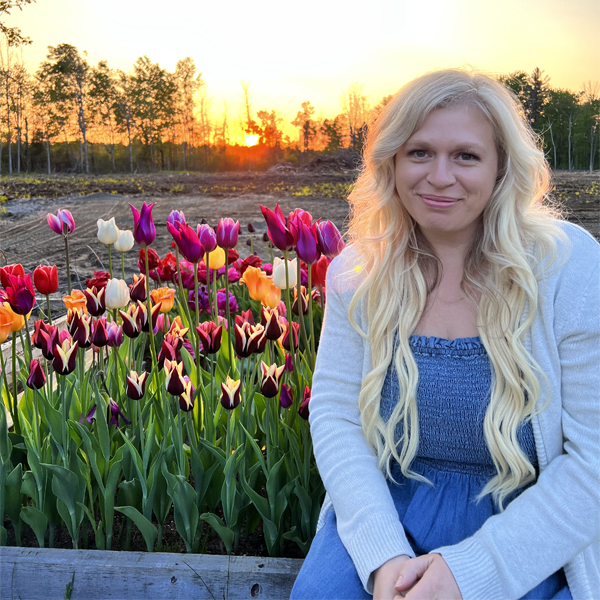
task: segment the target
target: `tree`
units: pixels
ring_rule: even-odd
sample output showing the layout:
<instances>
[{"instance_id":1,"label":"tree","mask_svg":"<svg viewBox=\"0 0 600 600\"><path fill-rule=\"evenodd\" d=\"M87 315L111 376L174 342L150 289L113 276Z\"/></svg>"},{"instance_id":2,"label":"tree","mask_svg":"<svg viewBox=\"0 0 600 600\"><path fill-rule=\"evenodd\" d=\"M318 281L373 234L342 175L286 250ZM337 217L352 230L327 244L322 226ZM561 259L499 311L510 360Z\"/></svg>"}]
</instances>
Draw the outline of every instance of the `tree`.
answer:
<instances>
[{"instance_id":1,"label":"tree","mask_svg":"<svg viewBox=\"0 0 600 600\"><path fill-rule=\"evenodd\" d=\"M188 148L192 138L194 115L195 101L195 95L204 83L201 72L196 75L196 67L194 62L191 58L187 57L177 62L174 76L177 87L176 100L176 109L179 121L182 128L181 141L182 139L183 169L186 169L187 154Z\"/></svg>"},{"instance_id":2,"label":"tree","mask_svg":"<svg viewBox=\"0 0 600 600\"><path fill-rule=\"evenodd\" d=\"M131 76L122 71L118 71L115 83L115 95L114 99L115 105L115 117L117 129L127 134L130 168L130 172L134 173L133 158L133 131L135 123L133 117L131 104L132 92Z\"/></svg>"},{"instance_id":3,"label":"tree","mask_svg":"<svg viewBox=\"0 0 600 600\"><path fill-rule=\"evenodd\" d=\"M290 123L300 129L300 140L302 141L304 149L303 156L307 156L310 145L310 143L316 132L315 122L312 118L315 112L315 109L309 101L301 103L302 110L298 112L296 118Z\"/></svg>"},{"instance_id":4,"label":"tree","mask_svg":"<svg viewBox=\"0 0 600 600\"><path fill-rule=\"evenodd\" d=\"M9 27L0 21L0 32L6 36L6 39L9 46L17 46L31 43L30 38L22 35L21 30L17 27ZM18 7L20 11L24 5L34 2L36 0L0 0L0 15L9 14L11 9Z\"/></svg>"},{"instance_id":5,"label":"tree","mask_svg":"<svg viewBox=\"0 0 600 600\"><path fill-rule=\"evenodd\" d=\"M270 112L266 110L257 111L257 117L260 121L260 126L258 126L259 143L263 144L271 148L279 148L281 144L283 133L280 127L285 119L278 116L276 111L274 109Z\"/></svg>"},{"instance_id":6,"label":"tree","mask_svg":"<svg viewBox=\"0 0 600 600\"><path fill-rule=\"evenodd\" d=\"M320 129L322 135L326 143L325 152L330 153L335 153L341 147L343 136L342 124L340 116L336 116L334 120L324 119Z\"/></svg>"},{"instance_id":7,"label":"tree","mask_svg":"<svg viewBox=\"0 0 600 600\"><path fill-rule=\"evenodd\" d=\"M76 114L79 131L83 140L83 149L85 172L89 173L87 138L86 108L89 80L89 65L76 48L69 44L61 44L55 47L49 47L48 60L40 65L40 77L47 81L51 88L51 101L63 106L68 111Z\"/></svg>"},{"instance_id":8,"label":"tree","mask_svg":"<svg viewBox=\"0 0 600 600\"><path fill-rule=\"evenodd\" d=\"M577 112L579 102L578 95L567 90L555 89L549 89L547 100L544 110L547 126L544 137L545 147L552 147L552 165L554 169L563 168L572 169L572 126L574 117ZM548 145L548 136L551 140Z\"/></svg>"},{"instance_id":9,"label":"tree","mask_svg":"<svg viewBox=\"0 0 600 600\"><path fill-rule=\"evenodd\" d=\"M579 122L584 134L588 141L589 156L588 166L590 172L594 169L595 157L598 145L598 136L600 121L600 87L598 82L590 82L584 84L580 97L581 101Z\"/></svg>"},{"instance_id":10,"label":"tree","mask_svg":"<svg viewBox=\"0 0 600 600\"><path fill-rule=\"evenodd\" d=\"M349 130L349 144L356 152L360 152L364 144L369 118L370 109L368 99L363 93L364 84L354 83L344 90L340 96L340 104L343 112L347 118Z\"/></svg>"}]
</instances>

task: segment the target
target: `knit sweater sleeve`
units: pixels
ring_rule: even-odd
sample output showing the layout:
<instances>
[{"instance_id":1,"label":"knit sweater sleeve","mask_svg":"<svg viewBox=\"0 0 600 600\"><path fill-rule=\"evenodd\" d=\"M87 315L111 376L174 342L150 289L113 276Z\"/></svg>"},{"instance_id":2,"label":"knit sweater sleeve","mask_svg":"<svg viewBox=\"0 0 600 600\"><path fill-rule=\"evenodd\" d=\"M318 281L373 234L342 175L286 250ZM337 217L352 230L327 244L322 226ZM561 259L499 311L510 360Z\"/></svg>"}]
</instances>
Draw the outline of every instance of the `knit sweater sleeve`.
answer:
<instances>
[{"instance_id":1,"label":"knit sweater sleeve","mask_svg":"<svg viewBox=\"0 0 600 600\"><path fill-rule=\"evenodd\" d=\"M375 453L364 437L358 404L363 368L365 342L348 320L348 305L356 287L353 283L353 250L348 247L341 256L333 260L327 274L327 302L314 375L310 413L310 424L317 466L336 513L338 533L351 558L366 591L372 594L374 570L393 557L403 554L415 556L402 527L384 476L379 469Z\"/></svg>"},{"instance_id":2,"label":"knit sweater sleeve","mask_svg":"<svg viewBox=\"0 0 600 600\"><path fill-rule=\"evenodd\" d=\"M509 504L505 511L491 518L472 536L455 545L434 549L431 553L440 553L452 571L464 600L505 600L520 598L547 577L565 565L592 543L597 541L600 528L598 508L600 493L599 428L600 412L600 283L598 245L579 260L579 264L569 264L564 268L571 269L570 285L556 291L553 298L555 343L559 389L552 391L561 399L563 452L550 461L541 472L536 483ZM546 332L546 340L552 336Z\"/></svg>"}]
</instances>

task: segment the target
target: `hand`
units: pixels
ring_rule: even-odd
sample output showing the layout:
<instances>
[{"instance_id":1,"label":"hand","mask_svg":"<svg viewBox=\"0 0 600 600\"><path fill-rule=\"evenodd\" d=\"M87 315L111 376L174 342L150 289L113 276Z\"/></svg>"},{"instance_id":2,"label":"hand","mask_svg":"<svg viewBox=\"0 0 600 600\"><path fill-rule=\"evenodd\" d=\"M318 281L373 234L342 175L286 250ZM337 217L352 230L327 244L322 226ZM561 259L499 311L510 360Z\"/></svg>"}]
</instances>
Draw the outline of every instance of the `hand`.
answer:
<instances>
[{"instance_id":1,"label":"hand","mask_svg":"<svg viewBox=\"0 0 600 600\"><path fill-rule=\"evenodd\" d=\"M399 566L400 577L397 581L395 588L398 593L407 600L462 600L462 595L451 571L441 554L427 554L404 562Z\"/></svg>"},{"instance_id":2,"label":"hand","mask_svg":"<svg viewBox=\"0 0 600 600\"><path fill-rule=\"evenodd\" d=\"M407 555L400 555L389 560L380 567L374 573L374 579L373 600L393 600L397 594L394 588L395 583L398 579L400 573L399 566L411 558Z\"/></svg>"}]
</instances>

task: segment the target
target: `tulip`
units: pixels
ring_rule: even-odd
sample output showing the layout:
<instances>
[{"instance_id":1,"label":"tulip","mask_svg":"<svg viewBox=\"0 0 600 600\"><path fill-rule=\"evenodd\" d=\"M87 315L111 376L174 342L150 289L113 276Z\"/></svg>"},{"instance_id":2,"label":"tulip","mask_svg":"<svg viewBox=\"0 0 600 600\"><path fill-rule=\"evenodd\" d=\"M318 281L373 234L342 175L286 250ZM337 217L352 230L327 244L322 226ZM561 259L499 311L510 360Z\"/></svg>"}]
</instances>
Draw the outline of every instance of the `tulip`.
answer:
<instances>
[{"instance_id":1,"label":"tulip","mask_svg":"<svg viewBox=\"0 0 600 600\"><path fill-rule=\"evenodd\" d=\"M132 422L127 419L120 409L117 403L111 398L109 401L107 409L107 420L109 425L114 425L119 426L118 418L121 417L126 424L130 424Z\"/></svg>"},{"instance_id":2,"label":"tulip","mask_svg":"<svg viewBox=\"0 0 600 600\"><path fill-rule=\"evenodd\" d=\"M304 225L310 228L312 223L312 216L309 212L298 208L289 214L288 219L288 227L294 239L294 246L298 243L301 225Z\"/></svg>"},{"instance_id":3,"label":"tulip","mask_svg":"<svg viewBox=\"0 0 600 600\"><path fill-rule=\"evenodd\" d=\"M252 267L248 267L239 283L243 283L247 286L249 295L253 300L261 301L269 295L271 291L272 280L259 268Z\"/></svg>"},{"instance_id":4,"label":"tulip","mask_svg":"<svg viewBox=\"0 0 600 600\"><path fill-rule=\"evenodd\" d=\"M304 420L308 420L309 416L309 405L311 397L311 389L307 386L305 386L302 403L299 408L298 413Z\"/></svg>"},{"instance_id":5,"label":"tulip","mask_svg":"<svg viewBox=\"0 0 600 600\"><path fill-rule=\"evenodd\" d=\"M278 307L281 301L281 289L274 284L271 278L271 289L268 295L262 300L262 304L272 309Z\"/></svg>"},{"instance_id":6,"label":"tulip","mask_svg":"<svg viewBox=\"0 0 600 600\"><path fill-rule=\"evenodd\" d=\"M186 219L183 211L174 210L167 216L167 229L171 226L176 226L177 223L186 224Z\"/></svg>"},{"instance_id":7,"label":"tulip","mask_svg":"<svg viewBox=\"0 0 600 600\"><path fill-rule=\"evenodd\" d=\"M209 252L212 253L217 247L217 238L213 228L206 224L201 224L197 226L197 234L200 240L200 242L204 248L205 252Z\"/></svg>"},{"instance_id":8,"label":"tulip","mask_svg":"<svg viewBox=\"0 0 600 600\"><path fill-rule=\"evenodd\" d=\"M235 351L239 358L245 358L254 353L259 353L265 350L267 339L265 335L264 328L261 324L253 325L245 321L241 326L235 323L234 328L235 332L234 347Z\"/></svg>"},{"instance_id":9,"label":"tulip","mask_svg":"<svg viewBox=\"0 0 600 600\"><path fill-rule=\"evenodd\" d=\"M283 332L281 324L279 321L279 314L277 309L262 308L262 319L265 330L265 335L268 340L276 341L280 338Z\"/></svg>"},{"instance_id":10,"label":"tulip","mask_svg":"<svg viewBox=\"0 0 600 600\"><path fill-rule=\"evenodd\" d=\"M254 225L252 224L254 223L249 222L247 225L247 229L249 233L254 233L256 230Z\"/></svg>"},{"instance_id":11,"label":"tulip","mask_svg":"<svg viewBox=\"0 0 600 600\"><path fill-rule=\"evenodd\" d=\"M279 390L279 382L285 368L285 364L279 367L275 364L268 366L261 360L261 371L262 375L261 386L261 394L267 398L271 398L276 396Z\"/></svg>"},{"instance_id":12,"label":"tulip","mask_svg":"<svg viewBox=\"0 0 600 600\"><path fill-rule=\"evenodd\" d=\"M340 254L344 248L345 244L339 231L335 225L329 220L319 222L316 226L317 240L318 240L319 248L324 255L328 257L333 258Z\"/></svg>"},{"instance_id":13,"label":"tulip","mask_svg":"<svg viewBox=\"0 0 600 600\"><path fill-rule=\"evenodd\" d=\"M293 235L288 228L285 218L278 203L273 211L261 205L261 211L267 223L268 229L268 237L274 246L283 251L287 251L294 247L294 239Z\"/></svg>"},{"instance_id":14,"label":"tulip","mask_svg":"<svg viewBox=\"0 0 600 600\"><path fill-rule=\"evenodd\" d=\"M140 335L142 326L138 317L139 307L135 304L131 304L126 312L122 311L119 311L123 321L123 331L126 336L133 339L136 338Z\"/></svg>"},{"instance_id":15,"label":"tulip","mask_svg":"<svg viewBox=\"0 0 600 600\"><path fill-rule=\"evenodd\" d=\"M86 279L86 287L91 289L91 288L95 287L99 290L105 288L108 282L111 277L109 272L102 271L98 271L94 270L94 274L93 278Z\"/></svg>"},{"instance_id":16,"label":"tulip","mask_svg":"<svg viewBox=\"0 0 600 600\"><path fill-rule=\"evenodd\" d=\"M298 257L308 265L312 265L318 261L321 255L317 243L315 229L316 226L311 227L300 221L298 228L298 237L296 245L296 250Z\"/></svg>"},{"instance_id":17,"label":"tulip","mask_svg":"<svg viewBox=\"0 0 600 600\"><path fill-rule=\"evenodd\" d=\"M220 401L223 407L228 410L235 409L240 404L241 398L240 390L241 386L241 380L236 381L227 376L226 382L222 382L221 385L222 393Z\"/></svg>"},{"instance_id":18,"label":"tulip","mask_svg":"<svg viewBox=\"0 0 600 600\"><path fill-rule=\"evenodd\" d=\"M149 205L145 202L144 202L140 213L134 206L130 204L134 220L134 224L133 235L136 242L145 248L153 242L156 236L156 231L151 214L154 204Z\"/></svg>"},{"instance_id":19,"label":"tulip","mask_svg":"<svg viewBox=\"0 0 600 600\"><path fill-rule=\"evenodd\" d=\"M175 300L175 290L167 287L162 287L157 289L153 289L151 292L151 297L154 304L161 304L160 308L160 312L167 313L172 310Z\"/></svg>"},{"instance_id":20,"label":"tulip","mask_svg":"<svg viewBox=\"0 0 600 600\"><path fill-rule=\"evenodd\" d=\"M237 245L238 241L240 226L239 222L229 218L221 219L219 221L216 232L216 237L218 246L224 249L228 249L233 248Z\"/></svg>"},{"instance_id":21,"label":"tulip","mask_svg":"<svg viewBox=\"0 0 600 600\"><path fill-rule=\"evenodd\" d=\"M221 348L222 325L217 326L213 321L206 321L206 322L199 324L196 329L201 345L201 351L205 354L215 354Z\"/></svg>"},{"instance_id":22,"label":"tulip","mask_svg":"<svg viewBox=\"0 0 600 600\"><path fill-rule=\"evenodd\" d=\"M73 232L75 228L75 223L71 213L65 209L59 209L55 215L49 214L47 216L47 221L52 230L56 233L59 234L67 235Z\"/></svg>"},{"instance_id":23,"label":"tulip","mask_svg":"<svg viewBox=\"0 0 600 600\"><path fill-rule=\"evenodd\" d=\"M170 321L168 315L161 313L157 319L156 331L154 333L160 332L164 334L169 330L170 325Z\"/></svg>"},{"instance_id":24,"label":"tulip","mask_svg":"<svg viewBox=\"0 0 600 600\"><path fill-rule=\"evenodd\" d=\"M109 280L105 290L105 304L108 309L120 309L124 307L129 303L130 299L129 289L128 286L124 280L114 278L114 279Z\"/></svg>"},{"instance_id":25,"label":"tulip","mask_svg":"<svg viewBox=\"0 0 600 600\"><path fill-rule=\"evenodd\" d=\"M164 257L166 258L160 260L156 270L157 277L164 283L168 282L177 283L176 277L177 271L177 264L175 255L170 252Z\"/></svg>"},{"instance_id":26,"label":"tulip","mask_svg":"<svg viewBox=\"0 0 600 600\"><path fill-rule=\"evenodd\" d=\"M12 331L13 319L14 312L7 307L9 306L2 303L0 303L0 344L4 343L9 336Z\"/></svg>"},{"instance_id":27,"label":"tulip","mask_svg":"<svg viewBox=\"0 0 600 600\"><path fill-rule=\"evenodd\" d=\"M26 383L29 388L34 389L39 389L45 385L46 381L46 377L44 371L41 366L39 359L35 359L30 361L29 375Z\"/></svg>"},{"instance_id":28,"label":"tulip","mask_svg":"<svg viewBox=\"0 0 600 600\"><path fill-rule=\"evenodd\" d=\"M35 339L34 345L42 351L42 355L48 360L52 360L54 357L53 353L54 347L58 342L58 331L56 327L50 325L46 325L42 320L36 321L35 326L34 335L31 342Z\"/></svg>"},{"instance_id":29,"label":"tulip","mask_svg":"<svg viewBox=\"0 0 600 600\"><path fill-rule=\"evenodd\" d=\"M291 356L291 355L286 353L285 358L285 370L290 373L294 372L293 360Z\"/></svg>"},{"instance_id":30,"label":"tulip","mask_svg":"<svg viewBox=\"0 0 600 600\"><path fill-rule=\"evenodd\" d=\"M148 373L145 371L139 376L136 371L131 370L129 376L126 377L126 395L133 400L139 400L144 397L145 391L146 381Z\"/></svg>"},{"instance_id":31,"label":"tulip","mask_svg":"<svg viewBox=\"0 0 600 600\"><path fill-rule=\"evenodd\" d=\"M226 258L224 250L220 247L217 246L214 250L210 252L208 266L212 270L217 270L221 268L225 265Z\"/></svg>"},{"instance_id":32,"label":"tulip","mask_svg":"<svg viewBox=\"0 0 600 600\"><path fill-rule=\"evenodd\" d=\"M172 323L169 329L168 333L175 337L183 338L190 329L183 327L183 323L181 318L179 315L174 318Z\"/></svg>"},{"instance_id":33,"label":"tulip","mask_svg":"<svg viewBox=\"0 0 600 600\"><path fill-rule=\"evenodd\" d=\"M171 394L175 396L181 395L185 390L185 385L183 377L183 370L184 366L183 362L178 362L167 358L164 362L165 382L165 389Z\"/></svg>"},{"instance_id":34,"label":"tulip","mask_svg":"<svg viewBox=\"0 0 600 600\"><path fill-rule=\"evenodd\" d=\"M9 275L24 277L25 275L24 269L22 265L17 263L18 264L14 264L8 265L4 267L0 267L0 282L3 288L7 288L9 284L8 274Z\"/></svg>"},{"instance_id":35,"label":"tulip","mask_svg":"<svg viewBox=\"0 0 600 600\"><path fill-rule=\"evenodd\" d=\"M97 222L98 229L97 236L99 241L106 245L111 245L115 243L119 238L119 230L115 223L115 219L113 216L110 220L106 221L102 219L98 219Z\"/></svg>"},{"instance_id":36,"label":"tulip","mask_svg":"<svg viewBox=\"0 0 600 600\"><path fill-rule=\"evenodd\" d=\"M295 298L292 307L292 311L295 315L299 316L299 297L303 316L308 312L308 294L305 287L301 285L301 290L299 295L297 288L294 290L295 294Z\"/></svg>"},{"instance_id":37,"label":"tulip","mask_svg":"<svg viewBox=\"0 0 600 600\"><path fill-rule=\"evenodd\" d=\"M99 289L95 287L87 288L84 292L86 299L86 307L89 314L95 317L102 316L106 309L105 302L105 287Z\"/></svg>"},{"instance_id":38,"label":"tulip","mask_svg":"<svg viewBox=\"0 0 600 600\"><path fill-rule=\"evenodd\" d=\"M183 340L181 338L177 338L167 333L164 338L157 359L158 368L163 370L165 362L167 359L176 363L181 361L180 350L183 344Z\"/></svg>"},{"instance_id":39,"label":"tulip","mask_svg":"<svg viewBox=\"0 0 600 600\"><path fill-rule=\"evenodd\" d=\"M78 343L73 341L66 331L60 332L67 335L65 336L59 336L58 342L54 345L52 353L53 355L53 367L56 373L64 376L69 374L75 369L76 357L78 347Z\"/></svg>"},{"instance_id":40,"label":"tulip","mask_svg":"<svg viewBox=\"0 0 600 600\"><path fill-rule=\"evenodd\" d=\"M258 256L254 255L250 255L244 259L240 262L238 261L237 267L239 270L241 275L243 276L247 268L251 266L252 267L260 268L262 264L262 259Z\"/></svg>"},{"instance_id":41,"label":"tulip","mask_svg":"<svg viewBox=\"0 0 600 600\"><path fill-rule=\"evenodd\" d=\"M134 243L134 239L132 231L128 230L119 230L119 236L114 245L115 249L120 252L126 252L130 251L133 247Z\"/></svg>"},{"instance_id":42,"label":"tulip","mask_svg":"<svg viewBox=\"0 0 600 600\"><path fill-rule=\"evenodd\" d=\"M123 327L112 320L107 326L108 346L111 347L118 347L122 344L123 340Z\"/></svg>"},{"instance_id":43,"label":"tulip","mask_svg":"<svg viewBox=\"0 0 600 600\"><path fill-rule=\"evenodd\" d=\"M83 291L77 290L73 290L71 294L63 297L63 301L67 309L77 310L82 311L86 314L88 312L87 305L87 299Z\"/></svg>"},{"instance_id":44,"label":"tulip","mask_svg":"<svg viewBox=\"0 0 600 600\"><path fill-rule=\"evenodd\" d=\"M293 340L293 345L295 351L298 347L299 324L295 322L292 322ZM285 332L283 336L282 343L283 347L289 352L291 351L289 337L289 323L286 327Z\"/></svg>"},{"instance_id":45,"label":"tulip","mask_svg":"<svg viewBox=\"0 0 600 600\"><path fill-rule=\"evenodd\" d=\"M80 314L79 312L73 311L76 316L73 320L73 325L68 328L72 336L74 341L77 341L80 348L89 348L92 343L92 319L91 315Z\"/></svg>"},{"instance_id":46,"label":"tulip","mask_svg":"<svg viewBox=\"0 0 600 600\"><path fill-rule=\"evenodd\" d=\"M289 260L287 261L288 265L288 277L286 282L286 266L285 259L281 259L276 257L273 264L273 282L279 289L283 290L295 287L297 282L297 259Z\"/></svg>"},{"instance_id":47,"label":"tulip","mask_svg":"<svg viewBox=\"0 0 600 600\"><path fill-rule=\"evenodd\" d=\"M141 324L141 331L148 333L149 331L148 315L146 305L138 301L138 307L137 316L138 324ZM151 307L151 318L153 332L156 327L156 324L161 305L161 303L158 303Z\"/></svg>"},{"instance_id":48,"label":"tulip","mask_svg":"<svg viewBox=\"0 0 600 600\"><path fill-rule=\"evenodd\" d=\"M184 378L184 391L179 397L179 403L180 407L184 412L188 412L192 410L194 406L194 397L195 389L189 377L186 375Z\"/></svg>"},{"instance_id":49,"label":"tulip","mask_svg":"<svg viewBox=\"0 0 600 600\"><path fill-rule=\"evenodd\" d=\"M185 259L192 263L198 263L204 255L204 249L196 232L188 224L178 225L178 238L175 239L178 249Z\"/></svg>"},{"instance_id":50,"label":"tulip","mask_svg":"<svg viewBox=\"0 0 600 600\"><path fill-rule=\"evenodd\" d=\"M293 404L293 392L291 386L287 384L283 383L279 400L281 407L285 409L290 408Z\"/></svg>"},{"instance_id":51,"label":"tulip","mask_svg":"<svg viewBox=\"0 0 600 600\"><path fill-rule=\"evenodd\" d=\"M15 275L7 274L8 284L5 288L4 297L10 306L13 312L21 316L28 315L32 310L35 303L35 291L33 285L31 274L25 276Z\"/></svg>"},{"instance_id":52,"label":"tulip","mask_svg":"<svg viewBox=\"0 0 600 600\"><path fill-rule=\"evenodd\" d=\"M241 326L244 322L248 322L249 324L254 325L255 323L252 311L251 309L246 310L248 311L243 311L235 316L235 323Z\"/></svg>"},{"instance_id":53,"label":"tulip","mask_svg":"<svg viewBox=\"0 0 600 600\"><path fill-rule=\"evenodd\" d=\"M94 346L101 348L107 345L108 341L107 323L105 317L102 317L95 320L92 325L92 335L91 339Z\"/></svg>"},{"instance_id":54,"label":"tulip","mask_svg":"<svg viewBox=\"0 0 600 600\"><path fill-rule=\"evenodd\" d=\"M311 265L311 282L313 286L318 287L324 287L326 282L326 275L331 259L325 256L321 256L317 262Z\"/></svg>"},{"instance_id":55,"label":"tulip","mask_svg":"<svg viewBox=\"0 0 600 600\"><path fill-rule=\"evenodd\" d=\"M33 281L38 292L43 295L48 295L57 291L58 287L58 279L57 268L55 265L51 266L40 265L33 271Z\"/></svg>"},{"instance_id":56,"label":"tulip","mask_svg":"<svg viewBox=\"0 0 600 600\"><path fill-rule=\"evenodd\" d=\"M139 250L138 259L138 267L141 273L146 274L146 263L145 265L146 251L148 254L148 269L149 269L151 278L155 279L156 277L155 269L159 266L160 262L160 258L158 254L154 249L150 248L143 248Z\"/></svg>"},{"instance_id":57,"label":"tulip","mask_svg":"<svg viewBox=\"0 0 600 600\"><path fill-rule=\"evenodd\" d=\"M130 292L130 297L132 301L136 301L145 302L147 297L146 284L146 280L144 275L133 274L133 284L129 286Z\"/></svg>"}]
</instances>

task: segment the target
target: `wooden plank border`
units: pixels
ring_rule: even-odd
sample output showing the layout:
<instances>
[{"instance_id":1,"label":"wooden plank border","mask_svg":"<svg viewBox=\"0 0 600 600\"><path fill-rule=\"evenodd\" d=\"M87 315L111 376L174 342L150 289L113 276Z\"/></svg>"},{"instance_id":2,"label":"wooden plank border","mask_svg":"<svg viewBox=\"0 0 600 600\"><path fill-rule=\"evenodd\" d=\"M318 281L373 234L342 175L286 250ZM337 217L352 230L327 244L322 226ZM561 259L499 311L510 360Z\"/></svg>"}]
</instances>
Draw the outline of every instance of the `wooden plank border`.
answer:
<instances>
[{"instance_id":1,"label":"wooden plank border","mask_svg":"<svg viewBox=\"0 0 600 600\"><path fill-rule=\"evenodd\" d=\"M68 585L72 583L71 600L243 600L286 600L304 560L298 559L163 553L25 548L19 547L0 547L0 599L45 600L64 600Z\"/></svg>"}]
</instances>

